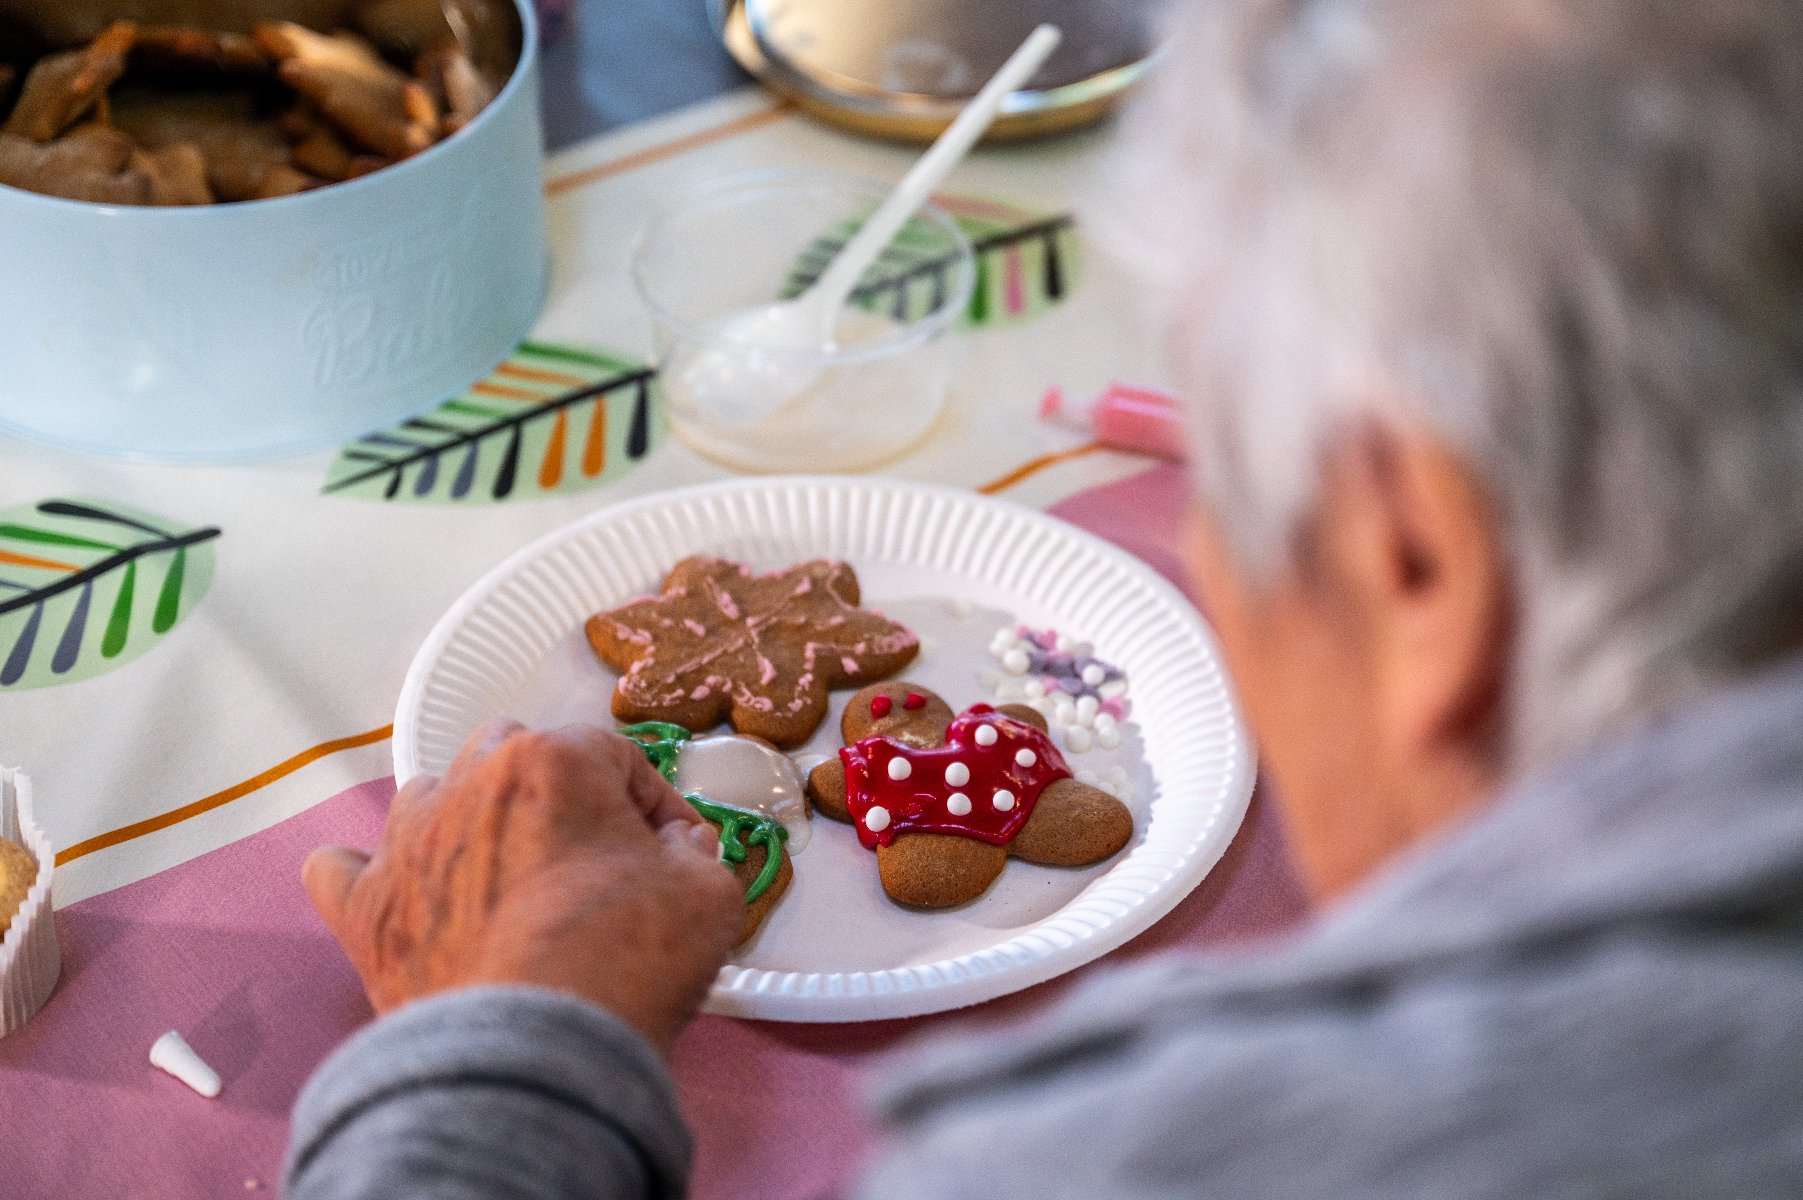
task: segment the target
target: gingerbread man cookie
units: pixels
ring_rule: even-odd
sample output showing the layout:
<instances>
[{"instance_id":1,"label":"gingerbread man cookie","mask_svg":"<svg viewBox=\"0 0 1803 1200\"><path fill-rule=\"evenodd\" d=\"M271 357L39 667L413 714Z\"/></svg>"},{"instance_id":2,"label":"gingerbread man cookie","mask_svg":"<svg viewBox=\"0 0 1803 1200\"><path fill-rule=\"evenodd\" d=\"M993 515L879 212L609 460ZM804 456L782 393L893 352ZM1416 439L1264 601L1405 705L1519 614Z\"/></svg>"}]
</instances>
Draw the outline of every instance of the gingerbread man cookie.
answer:
<instances>
[{"instance_id":1,"label":"gingerbread man cookie","mask_svg":"<svg viewBox=\"0 0 1803 1200\"><path fill-rule=\"evenodd\" d=\"M867 687L851 698L841 724L846 748L810 773L808 795L821 814L855 825L861 844L875 851L884 892L900 903L933 908L955 906L980 896L1000 874L1010 855L1041 865L1082 866L1100 862L1121 850L1132 836L1132 815L1117 798L1075 779L1046 732L1044 717L1028 707L975 705L956 717L946 702L921 686L899 681Z\"/></svg>"},{"instance_id":2,"label":"gingerbread man cookie","mask_svg":"<svg viewBox=\"0 0 1803 1200\"><path fill-rule=\"evenodd\" d=\"M768 809L792 807L772 801L767 778L761 788L755 773L748 778L725 778L704 768L685 773L681 765L694 748L728 738L694 740L686 727L660 722L647 722L621 728L618 732L638 743L650 762L718 832L722 862L732 870L745 894L745 910L739 943L749 941L791 884L793 872L788 848L790 829ZM771 755L789 762L781 753L758 742ZM797 781L795 804L805 808ZM752 741L727 735L735 741Z\"/></svg>"},{"instance_id":3,"label":"gingerbread man cookie","mask_svg":"<svg viewBox=\"0 0 1803 1200\"><path fill-rule=\"evenodd\" d=\"M728 719L738 732L758 736L785 750L807 741L826 714L830 688L864 684L901 670L918 652L918 640L912 632L879 614L862 610L857 575L843 562L818 560L762 576L724 558L694 557L679 562L666 579L660 594L590 618L585 632L600 661L623 673L612 698L612 714L623 722L664 721L702 731Z\"/></svg>"}]
</instances>

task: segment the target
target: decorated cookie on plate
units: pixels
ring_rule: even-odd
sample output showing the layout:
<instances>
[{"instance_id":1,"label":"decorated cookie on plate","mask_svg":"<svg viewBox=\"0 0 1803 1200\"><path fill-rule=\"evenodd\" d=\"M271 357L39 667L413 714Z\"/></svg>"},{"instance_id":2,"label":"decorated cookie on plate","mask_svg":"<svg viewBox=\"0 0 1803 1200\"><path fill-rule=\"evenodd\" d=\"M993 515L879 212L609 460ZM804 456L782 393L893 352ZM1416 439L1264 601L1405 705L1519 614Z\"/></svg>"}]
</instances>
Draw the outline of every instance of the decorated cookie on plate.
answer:
<instances>
[{"instance_id":1,"label":"decorated cookie on plate","mask_svg":"<svg viewBox=\"0 0 1803 1200\"><path fill-rule=\"evenodd\" d=\"M585 628L592 648L603 663L623 673L612 697L612 715L624 722L662 721L701 731L728 720L739 733L760 737L780 748L798 747L812 735L826 714L830 689L866 684L898 672L916 656L920 644L912 631L863 607L856 573L846 563L819 559L761 576L742 564L719 558L692 557L679 562L664 581L662 593L592 617Z\"/></svg>"},{"instance_id":2,"label":"decorated cookie on plate","mask_svg":"<svg viewBox=\"0 0 1803 1200\"><path fill-rule=\"evenodd\" d=\"M1042 865L1088 866L1118 853L1132 837L1132 816L1118 798L1076 779L1047 733L1044 717L1029 707L975 705L957 715L941 697L918 685L900 681L869 686L851 697L842 722L845 749L811 771L807 795L821 814L853 824L861 844L874 851L884 891L896 902L928 908L951 907L979 897L999 877L1010 856Z\"/></svg>"},{"instance_id":3,"label":"decorated cookie on plate","mask_svg":"<svg viewBox=\"0 0 1803 1200\"><path fill-rule=\"evenodd\" d=\"M624 727L619 732L638 742L652 763L719 832L722 859L734 872L745 892L746 908L740 943L750 939L788 888L793 876L789 850L799 851L808 838L808 808L804 783L791 758L762 740L733 734L694 738L687 728L669 723L649 722Z\"/></svg>"}]
</instances>

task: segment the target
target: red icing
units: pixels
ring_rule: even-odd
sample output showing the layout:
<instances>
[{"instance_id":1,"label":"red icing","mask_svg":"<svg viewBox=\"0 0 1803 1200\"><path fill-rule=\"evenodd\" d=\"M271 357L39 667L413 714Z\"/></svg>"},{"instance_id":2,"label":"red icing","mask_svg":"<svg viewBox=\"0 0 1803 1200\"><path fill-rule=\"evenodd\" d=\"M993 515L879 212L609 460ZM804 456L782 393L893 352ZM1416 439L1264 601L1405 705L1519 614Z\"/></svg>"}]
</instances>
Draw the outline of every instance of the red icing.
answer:
<instances>
[{"instance_id":1,"label":"red icing","mask_svg":"<svg viewBox=\"0 0 1803 1200\"><path fill-rule=\"evenodd\" d=\"M880 719L887 716L891 712L893 705L891 697L880 694L873 697L870 703L870 711L873 719Z\"/></svg>"},{"instance_id":2,"label":"red icing","mask_svg":"<svg viewBox=\"0 0 1803 1200\"><path fill-rule=\"evenodd\" d=\"M1043 788L1072 774L1051 739L1029 724L1000 715L990 705L977 704L967 710L950 724L946 746L924 751L881 736L868 737L839 751L846 770L847 804L861 843L868 849L890 844L897 833L912 831L962 835L1000 846L1009 843L1026 823ZM946 804L953 793L963 793L970 801L971 811L965 816L952 815ZM957 786L946 783L945 772L955 762L969 769L969 781ZM889 814L889 823L879 831L872 833L865 818L878 805ZM992 803L996 791L1006 789L1016 798L1012 809L1000 812ZM995 728L998 740L991 746L978 745L974 734L982 726ZM889 764L899 758L911 767L907 779L892 779ZM1016 756L1021 749L1032 750L1036 760L1030 768L1019 765Z\"/></svg>"},{"instance_id":3,"label":"red icing","mask_svg":"<svg viewBox=\"0 0 1803 1200\"><path fill-rule=\"evenodd\" d=\"M926 705L926 699L922 694L911 691L905 695L903 702L903 709L911 711L921 709Z\"/></svg>"}]
</instances>

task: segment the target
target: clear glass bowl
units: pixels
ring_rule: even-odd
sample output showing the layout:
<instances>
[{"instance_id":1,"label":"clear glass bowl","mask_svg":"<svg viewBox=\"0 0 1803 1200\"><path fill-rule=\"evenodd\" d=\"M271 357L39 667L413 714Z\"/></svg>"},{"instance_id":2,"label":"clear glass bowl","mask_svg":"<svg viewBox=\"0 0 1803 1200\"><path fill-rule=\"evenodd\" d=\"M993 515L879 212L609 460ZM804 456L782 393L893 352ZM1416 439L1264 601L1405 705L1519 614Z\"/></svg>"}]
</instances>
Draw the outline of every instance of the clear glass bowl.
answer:
<instances>
[{"instance_id":1,"label":"clear glass bowl","mask_svg":"<svg viewBox=\"0 0 1803 1200\"><path fill-rule=\"evenodd\" d=\"M734 316L800 293L889 191L889 184L828 172L769 169L730 176L696 191L642 232L631 254L630 275L652 318L654 347L667 414L675 433L698 452L731 468L757 472L848 472L869 468L908 449L928 432L944 404L957 342L946 336L969 303L975 274L972 249L952 217L934 205L924 208L861 279L840 329L840 345L821 350L756 347L723 335L721 327ZM703 355L732 356L751 368L772 368L807 382L801 392L766 415L747 423L728 422L702 405L685 381L684 365Z\"/></svg>"}]
</instances>

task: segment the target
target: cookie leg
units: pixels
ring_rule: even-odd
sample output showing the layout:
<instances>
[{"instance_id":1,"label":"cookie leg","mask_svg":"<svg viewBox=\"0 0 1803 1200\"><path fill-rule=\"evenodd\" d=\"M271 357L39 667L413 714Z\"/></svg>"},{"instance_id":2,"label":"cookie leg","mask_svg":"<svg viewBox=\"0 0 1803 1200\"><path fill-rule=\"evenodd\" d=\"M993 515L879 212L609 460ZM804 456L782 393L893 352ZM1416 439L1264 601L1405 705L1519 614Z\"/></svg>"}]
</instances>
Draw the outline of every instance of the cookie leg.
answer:
<instances>
[{"instance_id":1,"label":"cookie leg","mask_svg":"<svg viewBox=\"0 0 1803 1200\"><path fill-rule=\"evenodd\" d=\"M1069 778L1055 781L1040 794L1032 814L1010 845L1011 852L1022 860L1043 865L1082 866L1101 861L1120 851L1132 837L1132 818L1128 809L1115 796Z\"/></svg>"},{"instance_id":2,"label":"cookie leg","mask_svg":"<svg viewBox=\"0 0 1803 1200\"><path fill-rule=\"evenodd\" d=\"M784 848L777 876L758 899L746 905L740 941L741 945L753 937L772 909L785 893L794 876L789 853ZM762 844L749 847L745 862L735 865L734 873L741 887L748 890L761 871L767 859L767 850Z\"/></svg>"},{"instance_id":3,"label":"cookie leg","mask_svg":"<svg viewBox=\"0 0 1803 1200\"><path fill-rule=\"evenodd\" d=\"M974 899L986 891L1005 867L1008 849L959 835L923 833L901 833L890 845L877 848L879 875L886 894L899 903L929 908L951 907Z\"/></svg>"}]
</instances>

